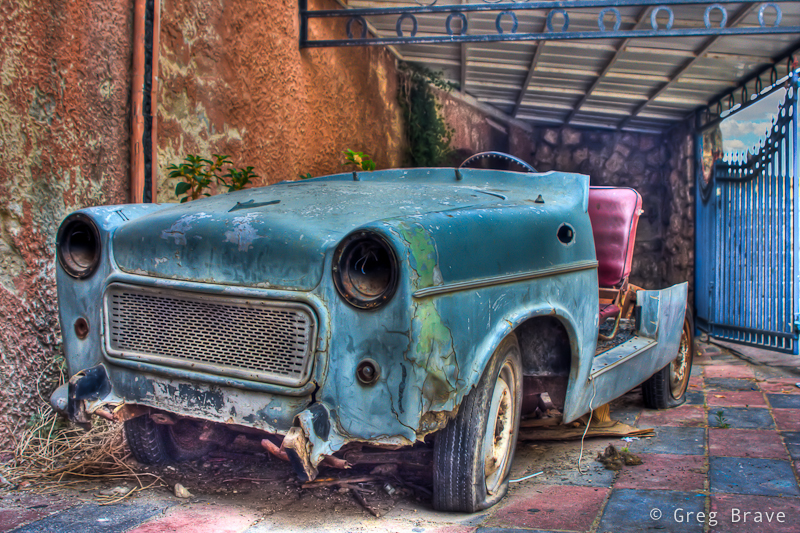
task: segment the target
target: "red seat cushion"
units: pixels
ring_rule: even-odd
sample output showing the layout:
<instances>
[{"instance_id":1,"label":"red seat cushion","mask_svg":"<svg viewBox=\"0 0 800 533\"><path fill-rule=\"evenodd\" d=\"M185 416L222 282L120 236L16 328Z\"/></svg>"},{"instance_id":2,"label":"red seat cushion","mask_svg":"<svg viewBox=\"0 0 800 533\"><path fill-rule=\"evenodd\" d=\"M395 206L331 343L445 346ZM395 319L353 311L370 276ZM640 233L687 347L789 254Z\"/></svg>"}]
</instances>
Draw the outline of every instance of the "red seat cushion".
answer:
<instances>
[{"instance_id":1,"label":"red seat cushion","mask_svg":"<svg viewBox=\"0 0 800 533\"><path fill-rule=\"evenodd\" d=\"M613 304L605 304L601 303L599 307L599 319L601 324L608 318L612 317L616 317L619 313L620 309L617 305Z\"/></svg>"},{"instance_id":2,"label":"red seat cushion","mask_svg":"<svg viewBox=\"0 0 800 533\"><path fill-rule=\"evenodd\" d=\"M600 287L617 287L630 275L635 237L642 204L642 199L638 192L630 188L602 187L589 187L589 213L592 225L598 264L598 279Z\"/></svg>"}]
</instances>

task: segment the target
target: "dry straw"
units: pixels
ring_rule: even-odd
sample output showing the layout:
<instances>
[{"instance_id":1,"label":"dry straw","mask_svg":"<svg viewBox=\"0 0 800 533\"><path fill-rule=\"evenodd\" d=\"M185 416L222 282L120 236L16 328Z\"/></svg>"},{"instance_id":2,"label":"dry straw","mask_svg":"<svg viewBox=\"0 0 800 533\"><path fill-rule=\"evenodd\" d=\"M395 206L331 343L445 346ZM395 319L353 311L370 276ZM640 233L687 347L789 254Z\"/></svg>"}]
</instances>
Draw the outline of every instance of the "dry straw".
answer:
<instances>
[{"instance_id":1,"label":"dry straw","mask_svg":"<svg viewBox=\"0 0 800 533\"><path fill-rule=\"evenodd\" d=\"M123 436L122 424L96 418L89 432L60 418L49 406L41 406L33 416L28 426L16 440L10 459L0 465L0 472L10 486L23 486L36 493L56 492L64 488L99 481L134 481L138 486L126 491L118 490L108 495L98 494L94 497L100 504L112 504L163 482L161 478L154 474L137 472Z\"/></svg>"}]
</instances>

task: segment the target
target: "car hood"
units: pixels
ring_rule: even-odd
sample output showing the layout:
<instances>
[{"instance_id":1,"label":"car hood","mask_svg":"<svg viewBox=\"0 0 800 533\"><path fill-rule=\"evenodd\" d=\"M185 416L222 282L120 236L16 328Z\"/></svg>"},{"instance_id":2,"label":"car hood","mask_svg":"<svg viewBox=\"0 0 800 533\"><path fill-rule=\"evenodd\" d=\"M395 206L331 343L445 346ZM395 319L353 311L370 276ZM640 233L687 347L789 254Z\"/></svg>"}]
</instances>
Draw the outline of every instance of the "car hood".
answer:
<instances>
[{"instance_id":1,"label":"car hood","mask_svg":"<svg viewBox=\"0 0 800 533\"><path fill-rule=\"evenodd\" d=\"M322 181L291 182L230 193L169 207L119 226L113 238L113 254L119 269L130 273L181 280L311 291L320 282L326 256L347 233L369 222L399 217L412 217L428 213L500 202L503 198L476 187L404 182L402 171L388 171L396 181L354 181L351 174Z\"/></svg>"}]
</instances>

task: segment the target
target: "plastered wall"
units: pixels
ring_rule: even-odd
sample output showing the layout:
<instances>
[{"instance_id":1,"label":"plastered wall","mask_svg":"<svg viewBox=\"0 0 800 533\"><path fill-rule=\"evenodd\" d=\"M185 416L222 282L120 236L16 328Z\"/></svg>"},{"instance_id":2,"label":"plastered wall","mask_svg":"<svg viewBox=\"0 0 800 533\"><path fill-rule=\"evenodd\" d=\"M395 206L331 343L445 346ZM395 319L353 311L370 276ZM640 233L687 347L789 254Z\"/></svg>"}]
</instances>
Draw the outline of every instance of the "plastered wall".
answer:
<instances>
[{"instance_id":1,"label":"plastered wall","mask_svg":"<svg viewBox=\"0 0 800 533\"><path fill-rule=\"evenodd\" d=\"M54 279L54 237L60 220L71 211L84 206L124 202L127 197L128 150L127 146L130 45L130 11L124 2L37 0L22 2L0 1L0 449L8 447L11 435L27 422L41 395L46 395L53 383L60 346Z\"/></svg>"}]
</instances>

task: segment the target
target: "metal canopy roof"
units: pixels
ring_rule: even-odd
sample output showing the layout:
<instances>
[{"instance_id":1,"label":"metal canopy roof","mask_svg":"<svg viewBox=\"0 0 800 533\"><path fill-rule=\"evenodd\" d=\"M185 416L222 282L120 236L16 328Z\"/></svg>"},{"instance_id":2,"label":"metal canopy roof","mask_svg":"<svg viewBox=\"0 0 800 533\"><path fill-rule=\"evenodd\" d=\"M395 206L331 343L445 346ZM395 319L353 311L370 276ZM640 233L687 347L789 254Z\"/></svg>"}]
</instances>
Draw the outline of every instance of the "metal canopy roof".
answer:
<instances>
[{"instance_id":1,"label":"metal canopy roof","mask_svg":"<svg viewBox=\"0 0 800 533\"><path fill-rule=\"evenodd\" d=\"M487 7L483 0L441 0L434 2L438 12L425 12L422 3L387 0L347 0L345 8L361 10L372 35L359 43L380 38L409 41L416 21L415 41L437 36L446 43L406 42L392 46L401 59L443 72L446 79L459 85L463 92L507 115L532 125L565 124L582 127L608 128L657 133L687 118L693 111L737 88L740 83L762 72L759 83L752 79L745 94L737 90L732 99L725 97L725 109L748 98L787 74L787 57L800 47L800 1L780 1L772 3L723 1L717 4L686 4L678 0L663 0L659 6L650 1L552 2L553 9L517 9L527 4L503 4ZM475 40L483 36L498 37L498 14L503 11L500 38L512 38L512 33L529 40L505 40L497 42L455 42L461 33ZM713 34L707 29L719 26L724 12L726 31L753 31L761 34ZM415 8L410 15L397 10L390 14L374 14L373 8L404 8ZM670 12L675 12L672 36L665 30ZM599 27L598 16L604 8L605 34ZM492 11L469 11L471 4L479 4ZM309 36L321 19L312 19L308 23ZM662 31L653 30L653 11L658 9L657 24ZM564 13L568 13L568 31L563 32ZM619 14L619 28L613 28L617 9ZM576 40L576 31L590 38ZM358 34L360 26L356 25L348 31ZM512 29L514 18L519 22L515 33ZM512 12L502 7L516 5ZM764 33L769 29L784 33ZM770 67L779 62L775 73ZM461 26L466 18L467 31Z\"/></svg>"}]
</instances>

